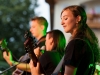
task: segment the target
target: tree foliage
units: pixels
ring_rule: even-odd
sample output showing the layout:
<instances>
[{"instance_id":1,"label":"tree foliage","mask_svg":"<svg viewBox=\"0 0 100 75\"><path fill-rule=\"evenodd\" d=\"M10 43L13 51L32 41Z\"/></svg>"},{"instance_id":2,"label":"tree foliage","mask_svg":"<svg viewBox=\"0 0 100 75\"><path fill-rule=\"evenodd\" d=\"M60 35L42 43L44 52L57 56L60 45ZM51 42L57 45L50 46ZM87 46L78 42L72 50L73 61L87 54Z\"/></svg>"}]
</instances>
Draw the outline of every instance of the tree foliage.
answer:
<instances>
[{"instance_id":1,"label":"tree foliage","mask_svg":"<svg viewBox=\"0 0 100 75\"><path fill-rule=\"evenodd\" d=\"M24 44L23 44L25 40L24 35L26 30L29 30L29 22L30 18L35 16L34 9L36 6L36 1L34 0L32 4L32 1L30 0L0 0L0 39L5 38L6 38L6 39L8 43L7 47L9 48L15 57L19 59L20 56L24 54L25 54Z\"/></svg>"}]
</instances>

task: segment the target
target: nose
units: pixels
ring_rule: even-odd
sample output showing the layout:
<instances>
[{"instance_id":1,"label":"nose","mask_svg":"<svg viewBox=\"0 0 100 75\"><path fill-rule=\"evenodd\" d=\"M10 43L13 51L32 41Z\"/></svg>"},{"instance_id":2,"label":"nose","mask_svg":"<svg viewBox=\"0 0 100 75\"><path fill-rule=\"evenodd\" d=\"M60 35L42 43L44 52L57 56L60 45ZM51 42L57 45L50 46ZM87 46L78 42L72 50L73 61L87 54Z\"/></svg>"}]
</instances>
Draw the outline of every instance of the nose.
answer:
<instances>
[{"instance_id":1,"label":"nose","mask_svg":"<svg viewBox=\"0 0 100 75\"><path fill-rule=\"evenodd\" d=\"M30 33L31 31L31 26L30 28Z\"/></svg>"},{"instance_id":2,"label":"nose","mask_svg":"<svg viewBox=\"0 0 100 75\"><path fill-rule=\"evenodd\" d=\"M65 24L64 23L62 19L61 21L61 25Z\"/></svg>"}]
</instances>

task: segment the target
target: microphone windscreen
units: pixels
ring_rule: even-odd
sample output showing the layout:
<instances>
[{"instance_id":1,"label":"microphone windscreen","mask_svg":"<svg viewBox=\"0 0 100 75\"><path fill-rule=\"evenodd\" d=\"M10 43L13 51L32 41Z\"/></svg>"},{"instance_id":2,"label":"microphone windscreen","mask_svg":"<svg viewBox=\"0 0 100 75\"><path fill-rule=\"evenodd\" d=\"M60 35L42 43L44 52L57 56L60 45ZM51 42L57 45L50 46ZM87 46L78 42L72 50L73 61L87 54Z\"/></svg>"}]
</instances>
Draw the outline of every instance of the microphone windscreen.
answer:
<instances>
[{"instance_id":1,"label":"microphone windscreen","mask_svg":"<svg viewBox=\"0 0 100 75\"><path fill-rule=\"evenodd\" d=\"M45 50L45 46L43 46L39 49L41 50Z\"/></svg>"}]
</instances>

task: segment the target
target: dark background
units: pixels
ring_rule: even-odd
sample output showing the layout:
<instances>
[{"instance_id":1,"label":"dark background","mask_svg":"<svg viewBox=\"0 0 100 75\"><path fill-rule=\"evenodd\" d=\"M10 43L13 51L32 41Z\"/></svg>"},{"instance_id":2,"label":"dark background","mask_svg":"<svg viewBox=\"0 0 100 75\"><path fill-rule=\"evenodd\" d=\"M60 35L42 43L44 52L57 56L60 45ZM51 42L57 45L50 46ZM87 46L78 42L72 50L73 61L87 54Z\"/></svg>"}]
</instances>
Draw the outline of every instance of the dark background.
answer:
<instances>
[{"instance_id":1,"label":"dark background","mask_svg":"<svg viewBox=\"0 0 100 75\"><path fill-rule=\"evenodd\" d=\"M7 46L11 51L14 56L18 59L21 58L19 57L26 53L24 47L23 43L24 43L25 40L24 35L26 30L29 30L29 24L30 18L34 17L35 15L34 9L38 6L37 3L37 1L36 0L32 0L32 3L31 0L0 0L0 40L4 38L5 38L7 42ZM0 71L7 69L9 66L5 60L4 60L2 56L2 52L0 49ZM10 69L8 72L7 70L7 75L11 75L10 73Z\"/></svg>"}]
</instances>

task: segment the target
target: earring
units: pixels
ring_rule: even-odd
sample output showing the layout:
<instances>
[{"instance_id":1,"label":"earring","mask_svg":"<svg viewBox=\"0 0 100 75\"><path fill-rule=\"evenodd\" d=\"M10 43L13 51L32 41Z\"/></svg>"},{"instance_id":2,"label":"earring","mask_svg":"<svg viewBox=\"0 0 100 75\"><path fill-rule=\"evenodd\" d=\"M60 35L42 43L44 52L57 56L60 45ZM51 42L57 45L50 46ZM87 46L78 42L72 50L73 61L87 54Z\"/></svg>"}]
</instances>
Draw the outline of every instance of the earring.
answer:
<instances>
[{"instance_id":1,"label":"earring","mask_svg":"<svg viewBox=\"0 0 100 75\"><path fill-rule=\"evenodd\" d=\"M75 22L78 24L80 21Z\"/></svg>"}]
</instances>

